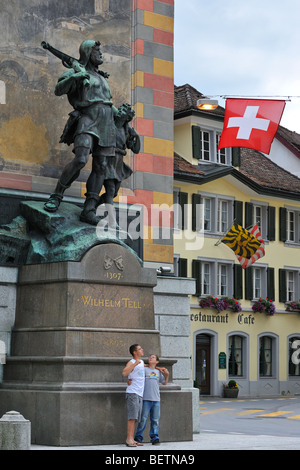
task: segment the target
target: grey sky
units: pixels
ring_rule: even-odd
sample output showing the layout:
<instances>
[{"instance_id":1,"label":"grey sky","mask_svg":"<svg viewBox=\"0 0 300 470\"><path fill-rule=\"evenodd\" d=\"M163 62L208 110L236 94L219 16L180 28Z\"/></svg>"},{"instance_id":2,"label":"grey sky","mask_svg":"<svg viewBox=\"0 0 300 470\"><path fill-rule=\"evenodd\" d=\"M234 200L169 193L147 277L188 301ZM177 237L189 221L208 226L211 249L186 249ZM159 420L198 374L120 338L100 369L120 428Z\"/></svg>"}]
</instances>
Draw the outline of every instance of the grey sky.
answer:
<instances>
[{"instance_id":1,"label":"grey sky","mask_svg":"<svg viewBox=\"0 0 300 470\"><path fill-rule=\"evenodd\" d=\"M300 39L299 21L300 17L300 0L175 0L175 85L188 83L206 95L240 95L249 97L290 96L299 96L287 102L281 122L283 126L300 133L300 65L299 57ZM219 103L225 107L225 101L219 98Z\"/></svg>"}]
</instances>

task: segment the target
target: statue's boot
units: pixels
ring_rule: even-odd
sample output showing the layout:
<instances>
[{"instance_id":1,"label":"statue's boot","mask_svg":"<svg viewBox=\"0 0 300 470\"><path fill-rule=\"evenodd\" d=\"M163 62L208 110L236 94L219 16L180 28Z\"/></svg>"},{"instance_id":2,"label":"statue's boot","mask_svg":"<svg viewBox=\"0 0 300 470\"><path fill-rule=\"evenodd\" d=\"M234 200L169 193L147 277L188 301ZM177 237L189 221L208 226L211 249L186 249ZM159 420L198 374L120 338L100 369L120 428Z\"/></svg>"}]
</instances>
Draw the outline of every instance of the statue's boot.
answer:
<instances>
[{"instance_id":1,"label":"statue's boot","mask_svg":"<svg viewBox=\"0 0 300 470\"><path fill-rule=\"evenodd\" d=\"M49 212L56 212L63 198L64 191L71 186L69 185L67 186L63 185L59 180L58 182L55 191L50 196L48 200L44 205L44 209Z\"/></svg>"},{"instance_id":2,"label":"statue's boot","mask_svg":"<svg viewBox=\"0 0 300 470\"><path fill-rule=\"evenodd\" d=\"M86 193L86 199L82 213L80 215L80 220L89 224L93 225L97 225L100 221L100 217L96 215L96 210L98 205L99 197L97 193Z\"/></svg>"}]
</instances>

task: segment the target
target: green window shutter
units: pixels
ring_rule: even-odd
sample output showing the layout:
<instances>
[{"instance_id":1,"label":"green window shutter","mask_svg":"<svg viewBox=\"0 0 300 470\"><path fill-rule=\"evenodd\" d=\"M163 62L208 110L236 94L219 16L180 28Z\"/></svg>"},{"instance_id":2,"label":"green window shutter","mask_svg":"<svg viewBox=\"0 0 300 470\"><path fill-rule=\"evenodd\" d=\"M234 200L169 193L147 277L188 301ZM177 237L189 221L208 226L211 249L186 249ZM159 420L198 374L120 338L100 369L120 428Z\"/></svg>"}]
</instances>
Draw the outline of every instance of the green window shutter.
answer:
<instances>
[{"instance_id":1,"label":"green window shutter","mask_svg":"<svg viewBox=\"0 0 300 470\"><path fill-rule=\"evenodd\" d=\"M179 258L178 263L178 276L181 277L187 277L187 259L185 258Z\"/></svg>"},{"instance_id":2,"label":"green window shutter","mask_svg":"<svg viewBox=\"0 0 300 470\"><path fill-rule=\"evenodd\" d=\"M239 167L241 163L240 152L240 148L238 147L233 147L232 150L232 166L237 167Z\"/></svg>"},{"instance_id":3,"label":"green window shutter","mask_svg":"<svg viewBox=\"0 0 300 470\"><path fill-rule=\"evenodd\" d=\"M194 295L200 296L201 294L201 261L199 260L192 260L192 277L196 279L196 291Z\"/></svg>"},{"instance_id":4,"label":"green window shutter","mask_svg":"<svg viewBox=\"0 0 300 470\"><path fill-rule=\"evenodd\" d=\"M279 301L282 302L286 302L287 298L286 297L286 270L282 269L279 269Z\"/></svg>"},{"instance_id":5,"label":"green window shutter","mask_svg":"<svg viewBox=\"0 0 300 470\"><path fill-rule=\"evenodd\" d=\"M253 204L248 202L246 202L245 205L245 228L247 229L253 225Z\"/></svg>"},{"instance_id":6,"label":"green window shutter","mask_svg":"<svg viewBox=\"0 0 300 470\"><path fill-rule=\"evenodd\" d=\"M243 203L244 202L235 200L234 203L234 215L235 223L239 224L239 225L243 226Z\"/></svg>"},{"instance_id":7,"label":"green window shutter","mask_svg":"<svg viewBox=\"0 0 300 470\"><path fill-rule=\"evenodd\" d=\"M279 228L279 240L285 242L287 238L286 234L287 230L287 209L280 206Z\"/></svg>"},{"instance_id":8,"label":"green window shutter","mask_svg":"<svg viewBox=\"0 0 300 470\"><path fill-rule=\"evenodd\" d=\"M178 198L179 204L181 208L181 220L179 220L180 226L179 228L182 229L186 229L186 212L185 212L187 204L188 204L188 193L183 192L179 192Z\"/></svg>"},{"instance_id":9,"label":"green window shutter","mask_svg":"<svg viewBox=\"0 0 300 470\"><path fill-rule=\"evenodd\" d=\"M201 146L202 148L201 141L201 131L199 127L200 126L192 126L192 142L193 158L200 159L201 157Z\"/></svg>"},{"instance_id":10,"label":"green window shutter","mask_svg":"<svg viewBox=\"0 0 300 470\"><path fill-rule=\"evenodd\" d=\"M192 230L195 231L200 230L201 226L201 224L200 215L201 215L199 206L201 203L201 195L197 194L192 194Z\"/></svg>"},{"instance_id":11,"label":"green window shutter","mask_svg":"<svg viewBox=\"0 0 300 470\"><path fill-rule=\"evenodd\" d=\"M234 270L234 292L233 294L236 299L241 299L243 296L242 276L243 269L241 265L236 264L233 266Z\"/></svg>"},{"instance_id":12,"label":"green window shutter","mask_svg":"<svg viewBox=\"0 0 300 470\"><path fill-rule=\"evenodd\" d=\"M274 268L269 267L267 270L267 296L269 300L273 300L274 302L275 294L275 285L274 272Z\"/></svg>"},{"instance_id":13,"label":"green window shutter","mask_svg":"<svg viewBox=\"0 0 300 470\"><path fill-rule=\"evenodd\" d=\"M275 239L275 223L276 211L275 207L269 206L268 209L268 240L270 241L274 241Z\"/></svg>"},{"instance_id":14,"label":"green window shutter","mask_svg":"<svg viewBox=\"0 0 300 470\"><path fill-rule=\"evenodd\" d=\"M252 300L253 296L253 268L251 267L249 267L245 269L245 299L250 300Z\"/></svg>"}]
</instances>

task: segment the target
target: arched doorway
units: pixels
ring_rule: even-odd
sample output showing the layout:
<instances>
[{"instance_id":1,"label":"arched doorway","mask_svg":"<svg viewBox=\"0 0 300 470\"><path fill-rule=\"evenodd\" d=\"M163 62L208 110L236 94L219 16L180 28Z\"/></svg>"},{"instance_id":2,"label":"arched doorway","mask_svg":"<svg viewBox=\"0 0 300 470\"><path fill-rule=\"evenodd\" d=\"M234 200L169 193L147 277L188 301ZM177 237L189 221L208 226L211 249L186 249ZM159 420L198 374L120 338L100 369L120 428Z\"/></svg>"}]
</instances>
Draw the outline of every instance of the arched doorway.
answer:
<instances>
[{"instance_id":1,"label":"arched doorway","mask_svg":"<svg viewBox=\"0 0 300 470\"><path fill-rule=\"evenodd\" d=\"M196 356L195 379L197 385L200 389L200 393L208 396L211 392L211 337L206 334L198 334L196 337Z\"/></svg>"}]
</instances>

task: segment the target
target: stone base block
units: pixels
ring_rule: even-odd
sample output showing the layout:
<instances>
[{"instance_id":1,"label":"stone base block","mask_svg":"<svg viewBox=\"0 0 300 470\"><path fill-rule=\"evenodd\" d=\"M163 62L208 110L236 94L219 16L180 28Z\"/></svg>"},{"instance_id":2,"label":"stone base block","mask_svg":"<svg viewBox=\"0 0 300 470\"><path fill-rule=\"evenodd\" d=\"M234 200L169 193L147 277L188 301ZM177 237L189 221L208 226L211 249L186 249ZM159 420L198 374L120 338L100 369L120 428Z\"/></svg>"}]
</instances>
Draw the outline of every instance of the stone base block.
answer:
<instances>
[{"instance_id":1,"label":"stone base block","mask_svg":"<svg viewBox=\"0 0 300 470\"><path fill-rule=\"evenodd\" d=\"M5 383L2 385L6 388L33 389L58 390L56 391L65 390L74 387L79 388L79 379L83 389L85 389L87 383L90 387L94 385L99 386L100 382L104 387L106 383L111 384L122 382L122 371L129 358L127 357L112 358L100 357L33 357L8 357L5 372ZM172 366L177 361L163 358L160 358L160 367L165 367L170 371L169 382L173 380ZM123 377L124 385L127 384L127 378Z\"/></svg>"},{"instance_id":2,"label":"stone base block","mask_svg":"<svg viewBox=\"0 0 300 470\"><path fill-rule=\"evenodd\" d=\"M125 443L127 426L127 412L125 396L125 385L121 384L117 387L114 383L114 390L105 389L99 390L56 391L22 390L4 389L0 390L0 416L8 409L17 409L27 419L31 422L32 436L32 444L55 446L72 446L121 444ZM192 402L191 393L180 390L176 390L174 386L167 387L161 394L160 441L175 441L192 440ZM145 441L147 442L148 436L146 428L145 433Z\"/></svg>"}]
</instances>

